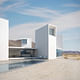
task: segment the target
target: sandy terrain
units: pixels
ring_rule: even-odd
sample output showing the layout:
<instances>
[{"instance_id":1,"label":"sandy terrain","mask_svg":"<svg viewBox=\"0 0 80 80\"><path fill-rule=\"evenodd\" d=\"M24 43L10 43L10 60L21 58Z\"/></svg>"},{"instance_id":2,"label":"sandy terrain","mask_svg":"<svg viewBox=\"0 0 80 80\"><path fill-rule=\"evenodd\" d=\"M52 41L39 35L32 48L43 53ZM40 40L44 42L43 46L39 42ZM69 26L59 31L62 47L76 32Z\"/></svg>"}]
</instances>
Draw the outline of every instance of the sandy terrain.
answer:
<instances>
[{"instance_id":1,"label":"sandy terrain","mask_svg":"<svg viewBox=\"0 0 80 80\"><path fill-rule=\"evenodd\" d=\"M9 72L1 73L0 74L0 80L80 80L80 60L72 60L59 58L59 59L52 60L45 62L41 63L26 67L13 70Z\"/></svg>"},{"instance_id":2,"label":"sandy terrain","mask_svg":"<svg viewBox=\"0 0 80 80\"><path fill-rule=\"evenodd\" d=\"M66 59L71 59L80 60L80 54L73 54L69 53L67 54L63 54L63 57Z\"/></svg>"}]
</instances>

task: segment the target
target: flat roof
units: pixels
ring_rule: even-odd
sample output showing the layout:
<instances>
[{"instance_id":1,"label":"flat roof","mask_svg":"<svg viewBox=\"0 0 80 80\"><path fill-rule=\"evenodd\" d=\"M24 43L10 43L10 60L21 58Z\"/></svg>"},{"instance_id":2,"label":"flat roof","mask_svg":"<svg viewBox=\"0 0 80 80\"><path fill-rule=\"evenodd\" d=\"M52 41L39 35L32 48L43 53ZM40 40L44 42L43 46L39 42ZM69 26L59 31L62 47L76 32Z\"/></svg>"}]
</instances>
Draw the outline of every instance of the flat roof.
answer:
<instances>
[{"instance_id":1,"label":"flat roof","mask_svg":"<svg viewBox=\"0 0 80 80\"><path fill-rule=\"evenodd\" d=\"M15 49L35 49L37 48L32 48L20 47L10 47L8 48Z\"/></svg>"}]
</instances>

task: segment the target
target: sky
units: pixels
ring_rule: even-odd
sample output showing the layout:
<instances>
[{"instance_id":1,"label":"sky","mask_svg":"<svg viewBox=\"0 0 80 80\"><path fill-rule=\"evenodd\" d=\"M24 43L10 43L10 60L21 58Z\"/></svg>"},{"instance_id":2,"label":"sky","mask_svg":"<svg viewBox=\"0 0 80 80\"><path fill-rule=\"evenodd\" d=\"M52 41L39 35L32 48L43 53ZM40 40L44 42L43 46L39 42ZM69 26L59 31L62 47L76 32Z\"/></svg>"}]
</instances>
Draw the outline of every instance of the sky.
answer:
<instances>
[{"instance_id":1,"label":"sky","mask_svg":"<svg viewBox=\"0 0 80 80\"><path fill-rule=\"evenodd\" d=\"M8 19L9 21L10 34L10 38L14 38L20 36L18 37L25 36L26 28L28 31L32 29L33 30L41 26L42 25L47 24L51 24L56 25L57 29L57 34L59 34L63 36L63 49L66 50L76 50L80 51L80 0L0 0L0 17L3 18Z\"/></svg>"}]
</instances>

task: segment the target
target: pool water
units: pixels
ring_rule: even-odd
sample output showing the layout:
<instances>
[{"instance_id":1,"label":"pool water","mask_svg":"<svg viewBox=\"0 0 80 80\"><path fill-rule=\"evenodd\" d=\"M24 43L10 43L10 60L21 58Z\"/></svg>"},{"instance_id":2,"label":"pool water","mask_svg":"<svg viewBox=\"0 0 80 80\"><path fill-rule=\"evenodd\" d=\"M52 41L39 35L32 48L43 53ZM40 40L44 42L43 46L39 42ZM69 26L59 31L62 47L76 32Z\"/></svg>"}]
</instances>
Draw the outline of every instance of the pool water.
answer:
<instances>
[{"instance_id":1,"label":"pool water","mask_svg":"<svg viewBox=\"0 0 80 80\"><path fill-rule=\"evenodd\" d=\"M45 62L41 60L40 61L38 60L29 60L31 61L26 61L14 63L1 64L0 65L0 74L2 72L6 72L14 69L21 68L27 66L28 66L42 62Z\"/></svg>"}]
</instances>

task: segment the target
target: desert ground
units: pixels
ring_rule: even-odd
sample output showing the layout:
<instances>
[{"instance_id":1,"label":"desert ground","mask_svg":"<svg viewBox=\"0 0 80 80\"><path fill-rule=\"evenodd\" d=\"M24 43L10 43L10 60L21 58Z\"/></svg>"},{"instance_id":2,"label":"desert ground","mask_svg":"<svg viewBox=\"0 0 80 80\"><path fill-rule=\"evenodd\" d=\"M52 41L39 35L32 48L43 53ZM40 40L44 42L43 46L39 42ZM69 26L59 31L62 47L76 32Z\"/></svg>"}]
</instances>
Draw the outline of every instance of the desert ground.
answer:
<instances>
[{"instance_id":1,"label":"desert ground","mask_svg":"<svg viewBox=\"0 0 80 80\"><path fill-rule=\"evenodd\" d=\"M74 54L70 53L66 54L64 52L63 56L65 59L69 59L80 60L80 54Z\"/></svg>"},{"instance_id":2,"label":"desert ground","mask_svg":"<svg viewBox=\"0 0 80 80\"><path fill-rule=\"evenodd\" d=\"M32 65L27 67L17 69L9 71L9 72L0 73L0 80L80 80L80 60L66 59L65 59L61 57L62 58L56 58L58 59L51 60L37 64Z\"/></svg>"}]
</instances>

